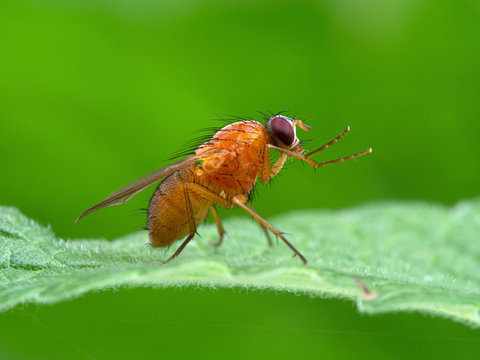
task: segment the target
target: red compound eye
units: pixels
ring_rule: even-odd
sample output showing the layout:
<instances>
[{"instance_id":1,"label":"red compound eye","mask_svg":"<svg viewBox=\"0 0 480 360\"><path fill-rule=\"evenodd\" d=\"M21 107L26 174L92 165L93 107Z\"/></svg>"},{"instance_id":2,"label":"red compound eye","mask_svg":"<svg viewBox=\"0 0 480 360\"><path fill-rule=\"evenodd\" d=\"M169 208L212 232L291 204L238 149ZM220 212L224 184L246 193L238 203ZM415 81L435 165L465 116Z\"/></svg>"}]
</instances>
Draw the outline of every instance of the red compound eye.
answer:
<instances>
[{"instance_id":1,"label":"red compound eye","mask_svg":"<svg viewBox=\"0 0 480 360\"><path fill-rule=\"evenodd\" d=\"M277 117L270 120L271 129L276 138L278 138L282 143L286 145L290 145L294 142L295 136L294 130L291 123L283 117Z\"/></svg>"}]
</instances>

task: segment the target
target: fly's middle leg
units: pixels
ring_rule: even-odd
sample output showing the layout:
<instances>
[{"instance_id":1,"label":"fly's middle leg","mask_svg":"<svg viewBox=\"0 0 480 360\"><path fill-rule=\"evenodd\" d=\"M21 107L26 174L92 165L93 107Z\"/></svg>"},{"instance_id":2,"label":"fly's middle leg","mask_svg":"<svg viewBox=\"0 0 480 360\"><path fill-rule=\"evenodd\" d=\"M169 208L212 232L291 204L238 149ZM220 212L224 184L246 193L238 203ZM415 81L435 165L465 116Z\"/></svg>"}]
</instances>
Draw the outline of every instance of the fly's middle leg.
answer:
<instances>
[{"instance_id":1,"label":"fly's middle leg","mask_svg":"<svg viewBox=\"0 0 480 360\"><path fill-rule=\"evenodd\" d=\"M245 203L246 201L246 197L242 195L237 195L233 197L232 202L240 207L244 210L250 215L258 222L259 222L261 226L266 228L272 232L276 236L282 239L285 243L302 261L304 265L307 265L307 261L305 257L284 237L282 233L266 220L259 215L258 213Z\"/></svg>"},{"instance_id":2,"label":"fly's middle leg","mask_svg":"<svg viewBox=\"0 0 480 360\"><path fill-rule=\"evenodd\" d=\"M216 209L215 205L211 205L213 206L210 209L210 210L217 226L218 231L219 235L219 240L216 242L211 242L210 244L216 247L220 246L222 243L225 232L225 231L222 225L221 220Z\"/></svg>"}]
</instances>

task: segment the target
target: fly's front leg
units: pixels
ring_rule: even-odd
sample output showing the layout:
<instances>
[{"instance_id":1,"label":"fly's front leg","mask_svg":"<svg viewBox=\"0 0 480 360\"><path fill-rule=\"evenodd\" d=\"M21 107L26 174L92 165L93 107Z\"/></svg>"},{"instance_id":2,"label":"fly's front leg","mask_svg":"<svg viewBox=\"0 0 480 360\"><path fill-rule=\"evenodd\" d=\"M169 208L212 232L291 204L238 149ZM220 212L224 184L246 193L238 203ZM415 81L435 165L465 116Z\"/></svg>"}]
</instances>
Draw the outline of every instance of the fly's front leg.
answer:
<instances>
[{"instance_id":1,"label":"fly's front leg","mask_svg":"<svg viewBox=\"0 0 480 360\"><path fill-rule=\"evenodd\" d=\"M262 164L261 165L258 172L258 177L260 181L265 183L269 182L272 178L276 176L282 168L288 156L287 154L281 153L279 158L275 162L272 167L270 156L269 148L265 146L263 154Z\"/></svg>"},{"instance_id":2,"label":"fly's front leg","mask_svg":"<svg viewBox=\"0 0 480 360\"><path fill-rule=\"evenodd\" d=\"M232 203L224 198L218 194L205 187L195 183L188 183L184 186L190 191L200 196L213 202L214 204L210 209L216 223L219 234L219 238L218 242L211 244L217 247L221 245L225 231L221 223L221 221L215 207L215 203L229 210L232 206Z\"/></svg>"},{"instance_id":3,"label":"fly's front leg","mask_svg":"<svg viewBox=\"0 0 480 360\"><path fill-rule=\"evenodd\" d=\"M369 148L359 153L352 155L340 158L333 160L318 163L310 159L311 156L325 149L334 144L348 133L350 129L349 125L343 132L334 139L317 149L307 154L304 154L286 149L270 144L266 144L264 150L263 166L265 174L262 174L265 180L268 173L270 177L267 181L276 175L283 165L283 164L278 168L275 173L275 169L268 171L270 168L270 155L269 153L270 149L274 149L280 152L286 157L293 157L301 160L306 162L314 168L330 164L341 162L355 158L366 154L372 152L372 148ZM259 176L261 181L263 181L261 177Z\"/></svg>"},{"instance_id":4,"label":"fly's front leg","mask_svg":"<svg viewBox=\"0 0 480 360\"><path fill-rule=\"evenodd\" d=\"M276 236L281 238L286 244L302 261L307 266L307 261L305 257L284 237L282 233L257 213L249 206L245 203L247 199L244 195L237 195L233 197L232 202L237 205L243 209L264 227L268 229Z\"/></svg>"},{"instance_id":5,"label":"fly's front leg","mask_svg":"<svg viewBox=\"0 0 480 360\"><path fill-rule=\"evenodd\" d=\"M289 157L293 157L306 162L310 165L315 168L330 164L341 162L355 158L372 152L372 148L369 148L359 153L344 157L333 160L318 163L311 159L310 160L310 156L317 152L322 148L316 150L310 153L305 155L306 154L299 153L276 146L269 144L265 144L265 153L268 153L270 149L274 149Z\"/></svg>"}]
</instances>

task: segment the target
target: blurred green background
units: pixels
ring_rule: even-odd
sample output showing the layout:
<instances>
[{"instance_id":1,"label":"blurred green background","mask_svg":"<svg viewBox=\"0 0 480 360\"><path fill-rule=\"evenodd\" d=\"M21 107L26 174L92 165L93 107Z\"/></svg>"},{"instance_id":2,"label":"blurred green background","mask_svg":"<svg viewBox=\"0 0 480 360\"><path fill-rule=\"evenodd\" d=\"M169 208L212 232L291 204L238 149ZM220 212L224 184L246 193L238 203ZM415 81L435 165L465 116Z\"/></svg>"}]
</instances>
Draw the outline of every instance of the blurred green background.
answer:
<instances>
[{"instance_id":1,"label":"blurred green background","mask_svg":"<svg viewBox=\"0 0 480 360\"><path fill-rule=\"evenodd\" d=\"M300 208L340 208L378 199L424 199L448 204L478 195L480 167L480 2L476 0L320 0L316 1L106 0L1 0L0 5L0 204L14 206L43 224L50 224L57 235L64 238L114 238L144 226L145 216L134 214L146 205L152 190L141 194L125 206L103 210L74 225L73 221L80 213L126 183L161 166L193 136L193 131L218 124L212 121L220 114L261 117L255 112L289 110L308 120L313 130L298 136L314 140L307 145L310 150L321 145L350 125L351 133L340 143L315 157L325 161L373 146L374 153L358 160L314 170L292 161L273 186L260 186L253 206L265 217ZM230 290L168 289L121 290L88 295L59 305L41 307L28 305L0 316L0 359L118 358L171 356L243 358L355 357L384 358L470 356L480 349L480 333L442 319L430 319L417 314L397 314L373 317L359 316L351 303L281 294ZM239 210L221 211L222 217L243 216Z\"/></svg>"}]
</instances>

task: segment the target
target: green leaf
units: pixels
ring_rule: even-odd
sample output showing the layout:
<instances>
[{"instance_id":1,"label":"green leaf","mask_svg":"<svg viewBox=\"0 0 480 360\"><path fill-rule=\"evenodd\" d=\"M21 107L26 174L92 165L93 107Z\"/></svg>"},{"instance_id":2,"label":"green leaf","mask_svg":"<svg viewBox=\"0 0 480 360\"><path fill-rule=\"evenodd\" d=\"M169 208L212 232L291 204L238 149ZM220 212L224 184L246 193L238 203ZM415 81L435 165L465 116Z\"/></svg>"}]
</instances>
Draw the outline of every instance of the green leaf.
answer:
<instances>
[{"instance_id":1,"label":"green leaf","mask_svg":"<svg viewBox=\"0 0 480 360\"><path fill-rule=\"evenodd\" d=\"M152 249L147 246L148 240L146 232L137 232L111 242L104 240L68 240L56 239L52 231L28 219L14 208L0 207L0 311L25 302L51 303L78 296L88 291L124 286L179 286L236 287L293 292L313 296L356 299L359 311L370 313L398 311L417 311L450 318L475 327L480 326L480 198L461 202L452 208L425 202L381 202L338 211L316 210L302 210L273 218L271 222L287 233L290 240L309 260L309 265L304 267L281 240L270 249L261 230L252 220L244 218L230 218L224 223L228 233L223 245L217 249L207 244L217 238L215 224L206 224L199 228L200 236L190 243L178 259L166 265L160 265L174 249ZM370 295L361 290L364 285L371 291Z\"/></svg>"}]
</instances>

